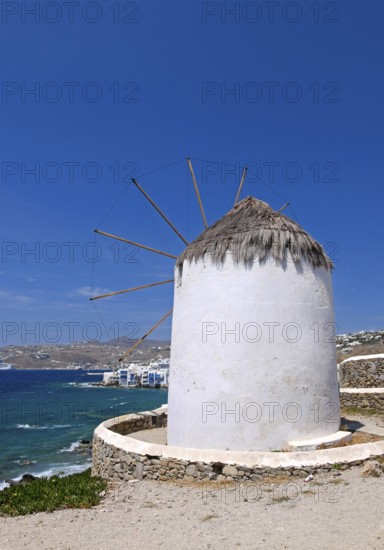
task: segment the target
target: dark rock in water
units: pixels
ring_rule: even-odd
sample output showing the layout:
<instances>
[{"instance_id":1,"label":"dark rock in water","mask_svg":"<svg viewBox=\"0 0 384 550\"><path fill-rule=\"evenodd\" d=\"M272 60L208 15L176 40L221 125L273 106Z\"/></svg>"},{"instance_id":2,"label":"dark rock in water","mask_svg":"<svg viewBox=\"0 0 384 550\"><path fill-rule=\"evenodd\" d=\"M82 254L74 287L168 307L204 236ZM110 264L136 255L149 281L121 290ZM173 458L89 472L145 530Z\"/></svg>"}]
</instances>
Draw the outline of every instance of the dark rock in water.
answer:
<instances>
[{"instance_id":1,"label":"dark rock in water","mask_svg":"<svg viewBox=\"0 0 384 550\"><path fill-rule=\"evenodd\" d=\"M9 480L5 480L5 483L9 484L10 487L14 487L23 484L28 484L33 482L39 478L31 474L27 473L22 476L22 477L19 481Z\"/></svg>"},{"instance_id":2,"label":"dark rock in water","mask_svg":"<svg viewBox=\"0 0 384 550\"><path fill-rule=\"evenodd\" d=\"M18 485L18 482L15 481L11 479L9 480L5 480L5 484L6 483L11 487Z\"/></svg>"},{"instance_id":3,"label":"dark rock in water","mask_svg":"<svg viewBox=\"0 0 384 550\"><path fill-rule=\"evenodd\" d=\"M25 483L24 484L30 483L34 481L38 478L31 474L27 473L23 475L22 478L19 483L21 484Z\"/></svg>"},{"instance_id":4,"label":"dark rock in water","mask_svg":"<svg viewBox=\"0 0 384 550\"><path fill-rule=\"evenodd\" d=\"M84 439L80 441L81 445L88 445L91 443L89 442L91 441L87 440Z\"/></svg>"}]
</instances>

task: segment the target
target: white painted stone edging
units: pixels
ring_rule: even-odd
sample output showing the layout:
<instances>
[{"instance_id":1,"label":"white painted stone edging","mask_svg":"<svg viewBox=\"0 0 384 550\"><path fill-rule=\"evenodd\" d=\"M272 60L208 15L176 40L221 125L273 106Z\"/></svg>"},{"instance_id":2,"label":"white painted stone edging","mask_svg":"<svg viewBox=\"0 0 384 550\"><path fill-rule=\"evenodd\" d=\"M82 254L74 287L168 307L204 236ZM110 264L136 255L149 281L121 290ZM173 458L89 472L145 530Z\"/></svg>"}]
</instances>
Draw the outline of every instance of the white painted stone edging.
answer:
<instances>
[{"instance_id":1,"label":"white painted stone edging","mask_svg":"<svg viewBox=\"0 0 384 550\"><path fill-rule=\"evenodd\" d=\"M313 467L320 467L327 464L342 463L348 463L356 461L363 461L375 456L384 455L384 441L354 445L336 448L313 451L281 452L255 451L230 451L186 448L148 443L132 438L127 435L123 436L108 429L138 415L131 415L108 420L99 425L94 432L94 436L98 437L106 443L130 454L134 453L143 456L182 460L190 462L219 463L245 466L249 468L267 467L274 468L284 468L294 467L298 468ZM139 415L153 414L151 411Z\"/></svg>"}]
</instances>

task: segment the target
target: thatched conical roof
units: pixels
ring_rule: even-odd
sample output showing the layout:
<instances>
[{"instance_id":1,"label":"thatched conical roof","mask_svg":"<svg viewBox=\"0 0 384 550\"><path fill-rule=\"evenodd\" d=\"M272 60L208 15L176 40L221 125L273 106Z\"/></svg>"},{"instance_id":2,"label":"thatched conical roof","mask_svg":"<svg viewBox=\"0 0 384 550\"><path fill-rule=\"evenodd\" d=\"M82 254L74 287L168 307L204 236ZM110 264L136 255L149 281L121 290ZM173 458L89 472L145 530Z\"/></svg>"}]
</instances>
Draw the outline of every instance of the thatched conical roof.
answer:
<instances>
[{"instance_id":1,"label":"thatched conical roof","mask_svg":"<svg viewBox=\"0 0 384 550\"><path fill-rule=\"evenodd\" d=\"M328 269L333 268L333 264L324 251L321 245L317 242L294 221L282 214L275 211L266 203L249 196L240 202L223 217L205 230L198 238L191 242L177 260L177 266L181 267L185 260L197 260L208 253L212 255L213 260L218 263L223 262L227 251L233 252L235 263L252 263L255 259L261 262L271 255L277 262L281 262L286 258L288 250L296 264L306 259L314 268L322 266Z\"/></svg>"}]
</instances>

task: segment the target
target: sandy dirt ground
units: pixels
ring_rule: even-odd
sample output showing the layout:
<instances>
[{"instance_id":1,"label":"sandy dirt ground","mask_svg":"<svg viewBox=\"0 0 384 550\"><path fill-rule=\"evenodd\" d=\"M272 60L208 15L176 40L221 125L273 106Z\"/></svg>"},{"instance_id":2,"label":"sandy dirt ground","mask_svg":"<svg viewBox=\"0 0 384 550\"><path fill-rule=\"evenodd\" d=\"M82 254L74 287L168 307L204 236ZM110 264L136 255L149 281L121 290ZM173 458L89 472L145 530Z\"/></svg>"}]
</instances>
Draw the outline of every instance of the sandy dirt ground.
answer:
<instances>
[{"instance_id":1,"label":"sandy dirt ground","mask_svg":"<svg viewBox=\"0 0 384 550\"><path fill-rule=\"evenodd\" d=\"M115 549L149 550L158 548L189 549L251 549L286 550L363 549L382 550L384 546L384 474L377 478L361 476L361 467L352 470L338 471L316 475L314 480L306 484L302 478L294 478L276 483L189 484L145 481L111 485L99 506L89 510L66 510L14 518L0 518L0 550L27 549Z\"/></svg>"},{"instance_id":2,"label":"sandy dirt ground","mask_svg":"<svg viewBox=\"0 0 384 550\"><path fill-rule=\"evenodd\" d=\"M161 549L188 550L193 549L312 550L384 550L384 473L379 477L362 477L362 466L348 470L333 470L328 473L315 475L313 480L307 483L300 477L292 477L276 481L232 483L195 483L142 481L110 484L100 505L90 510L65 510L14 518L0 517L0 550L17 550L21 549L46 550L50 549L71 550L85 549L102 550L150 550ZM384 436L384 420L382 416L366 417L348 415L349 423L354 423L353 429ZM152 441L155 436L161 443L166 437L165 429L144 432L138 437Z\"/></svg>"}]
</instances>

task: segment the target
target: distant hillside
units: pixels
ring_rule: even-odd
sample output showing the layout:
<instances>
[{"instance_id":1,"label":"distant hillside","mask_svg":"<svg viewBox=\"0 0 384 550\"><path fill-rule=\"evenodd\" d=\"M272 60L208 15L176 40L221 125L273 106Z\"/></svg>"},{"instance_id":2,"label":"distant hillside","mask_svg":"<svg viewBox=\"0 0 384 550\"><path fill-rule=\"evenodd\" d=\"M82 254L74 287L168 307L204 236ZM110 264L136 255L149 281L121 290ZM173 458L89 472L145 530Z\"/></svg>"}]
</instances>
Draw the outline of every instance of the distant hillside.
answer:
<instances>
[{"instance_id":1,"label":"distant hillside","mask_svg":"<svg viewBox=\"0 0 384 550\"><path fill-rule=\"evenodd\" d=\"M122 347L120 346L127 347L131 346L138 340L127 337L120 337L111 341L103 342L102 341L99 345L103 346ZM145 339L140 345L140 350L144 351L152 348L153 347L162 347L170 345L170 341L156 340L149 339Z\"/></svg>"},{"instance_id":2,"label":"distant hillside","mask_svg":"<svg viewBox=\"0 0 384 550\"><path fill-rule=\"evenodd\" d=\"M0 349L0 357L5 362L11 363L15 368L44 369L65 368L79 366L86 368L97 368L108 369L118 366L118 360L124 353L136 340L124 337L106 342L82 342L64 345L7 346ZM351 356L384 353L384 330L370 332L364 331L352 334L345 334L337 336L337 358L339 362ZM157 359L169 357L170 353L170 341L148 339L143 341L138 348L131 353L127 361L145 364Z\"/></svg>"},{"instance_id":3,"label":"distant hillside","mask_svg":"<svg viewBox=\"0 0 384 550\"><path fill-rule=\"evenodd\" d=\"M384 353L384 330L377 331L363 331L356 333L339 335L337 338L336 348L337 347L338 362L350 357L360 355L366 355Z\"/></svg>"},{"instance_id":4,"label":"distant hillside","mask_svg":"<svg viewBox=\"0 0 384 550\"><path fill-rule=\"evenodd\" d=\"M117 366L119 358L136 341L122 338L116 341L102 343L96 342L82 342L64 345L7 346L0 349L0 356L4 362L12 364L15 368L36 369L50 369L80 366L84 368L99 368L108 369ZM151 340L144 340L137 349L130 354L128 361L146 364L155 359L169 357L170 352L169 341Z\"/></svg>"}]
</instances>

